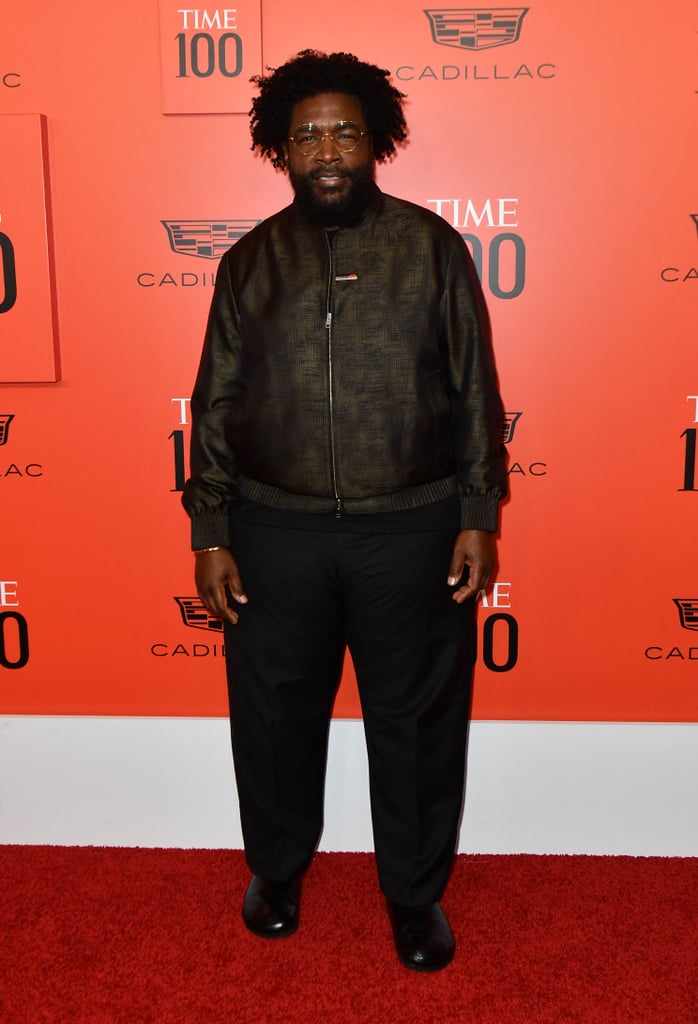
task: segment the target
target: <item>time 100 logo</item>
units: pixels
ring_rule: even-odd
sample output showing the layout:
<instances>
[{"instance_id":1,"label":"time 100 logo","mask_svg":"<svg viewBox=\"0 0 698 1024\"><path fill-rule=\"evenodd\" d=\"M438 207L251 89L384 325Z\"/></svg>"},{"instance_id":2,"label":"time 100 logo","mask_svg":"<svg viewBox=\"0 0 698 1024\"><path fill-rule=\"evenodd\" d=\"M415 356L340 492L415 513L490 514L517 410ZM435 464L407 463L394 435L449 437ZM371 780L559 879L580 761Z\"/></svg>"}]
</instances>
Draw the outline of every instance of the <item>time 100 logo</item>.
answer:
<instances>
[{"instance_id":1,"label":"time 100 logo","mask_svg":"<svg viewBox=\"0 0 698 1024\"><path fill-rule=\"evenodd\" d=\"M29 662L29 633L26 619L19 611L15 610L19 603L17 592L17 581L0 580L0 667L12 670L22 668Z\"/></svg>"},{"instance_id":2,"label":"time 100 logo","mask_svg":"<svg viewBox=\"0 0 698 1024\"><path fill-rule=\"evenodd\" d=\"M11 239L4 233L0 231L0 281L2 285L2 298L0 302L0 314L7 312L14 306L17 296L17 286L14 249Z\"/></svg>"},{"instance_id":3,"label":"time 100 logo","mask_svg":"<svg viewBox=\"0 0 698 1024\"><path fill-rule=\"evenodd\" d=\"M229 30L237 28L237 11L233 9L217 10L210 13L205 10L191 9L181 9L176 12L182 16L182 31L175 36L178 49L177 78L208 78L216 74L229 78L236 78L243 70L243 42L238 32ZM225 30L218 36L207 30ZM187 32L194 29L193 35Z\"/></svg>"}]
</instances>

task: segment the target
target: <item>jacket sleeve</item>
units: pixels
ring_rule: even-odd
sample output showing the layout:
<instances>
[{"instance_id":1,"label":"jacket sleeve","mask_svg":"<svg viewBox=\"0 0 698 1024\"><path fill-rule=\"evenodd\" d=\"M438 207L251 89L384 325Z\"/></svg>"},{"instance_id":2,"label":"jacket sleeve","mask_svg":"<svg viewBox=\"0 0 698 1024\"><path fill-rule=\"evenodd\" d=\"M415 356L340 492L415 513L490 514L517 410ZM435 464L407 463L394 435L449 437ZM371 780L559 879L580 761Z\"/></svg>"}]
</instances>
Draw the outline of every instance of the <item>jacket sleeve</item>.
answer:
<instances>
[{"instance_id":1,"label":"jacket sleeve","mask_svg":"<svg viewBox=\"0 0 698 1024\"><path fill-rule=\"evenodd\" d=\"M229 546L228 507L234 494L237 473L235 456L226 440L225 425L230 410L242 393L240 320L230 279L229 254L225 254L219 267L206 330L202 354L191 402L191 418L190 478L185 483L182 502L191 519L192 549L217 546Z\"/></svg>"},{"instance_id":2,"label":"jacket sleeve","mask_svg":"<svg viewBox=\"0 0 698 1024\"><path fill-rule=\"evenodd\" d=\"M504 411L500 395L491 339L490 323L484 298L474 265L463 239L457 235L450 254L442 303L442 326L447 354L452 399L456 469L461 506L461 529L478 529L496 532L498 527L498 505L507 493L506 452L503 442Z\"/></svg>"}]
</instances>

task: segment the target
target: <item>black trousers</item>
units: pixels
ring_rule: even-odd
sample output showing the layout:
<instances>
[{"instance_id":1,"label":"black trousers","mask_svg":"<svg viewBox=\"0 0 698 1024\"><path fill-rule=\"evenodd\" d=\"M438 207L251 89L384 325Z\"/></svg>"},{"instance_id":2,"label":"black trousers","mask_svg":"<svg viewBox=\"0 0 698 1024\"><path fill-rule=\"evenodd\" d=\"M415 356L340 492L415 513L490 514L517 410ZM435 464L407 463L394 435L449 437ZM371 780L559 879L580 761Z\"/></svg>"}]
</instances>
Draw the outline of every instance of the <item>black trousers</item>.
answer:
<instances>
[{"instance_id":1,"label":"black trousers","mask_svg":"<svg viewBox=\"0 0 698 1024\"><path fill-rule=\"evenodd\" d=\"M328 727L347 645L355 662L368 754L373 832L380 885L388 899L411 906L440 899L453 860L462 801L471 680L475 649L473 600L457 606L446 581L454 537L451 531L386 534L307 531L236 522L233 549L250 603L236 607L241 618L236 626L226 624L226 654L233 750L246 855L252 872L278 881L300 873L308 866L322 831Z\"/></svg>"}]
</instances>

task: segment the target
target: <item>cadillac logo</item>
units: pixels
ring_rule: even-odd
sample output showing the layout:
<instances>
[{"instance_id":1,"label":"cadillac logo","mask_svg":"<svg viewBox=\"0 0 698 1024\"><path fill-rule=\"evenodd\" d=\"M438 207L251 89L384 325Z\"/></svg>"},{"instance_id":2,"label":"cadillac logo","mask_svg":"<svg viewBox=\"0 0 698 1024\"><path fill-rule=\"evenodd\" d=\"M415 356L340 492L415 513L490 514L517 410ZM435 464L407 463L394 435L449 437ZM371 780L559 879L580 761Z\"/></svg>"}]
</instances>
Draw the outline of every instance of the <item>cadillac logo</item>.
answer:
<instances>
[{"instance_id":1,"label":"cadillac logo","mask_svg":"<svg viewBox=\"0 0 698 1024\"><path fill-rule=\"evenodd\" d=\"M517 41L520 34L522 21L529 8L468 9L429 9L424 11L430 22L433 40L438 44L474 51L506 45Z\"/></svg>"},{"instance_id":2,"label":"cadillac logo","mask_svg":"<svg viewBox=\"0 0 698 1024\"><path fill-rule=\"evenodd\" d=\"M679 610L680 623L683 628L691 630L698 631L698 599L672 599Z\"/></svg>"},{"instance_id":3,"label":"cadillac logo","mask_svg":"<svg viewBox=\"0 0 698 1024\"><path fill-rule=\"evenodd\" d=\"M259 223L259 220L228 220L206 221L202 220L168 221L161 221L166 230L172 250L177 253L207 259L218 259L237 241L250 230Z\"/></svg>"},{"instance_id":4,"label":"cadillac logo","mask_svg":"<svg viewBox=\"0 0 698 1024\"><path fill-rule=\"evenodd\" d=\"M10 424L14 417L14 414L0 414L0 446L4 445L8 442L9 436L9 430Z\"/></svg>"},{"instance_id":5,"label":"cadillac logo","mask_svg":"<svg viewBox=\"0 0 698 1024\"><path fill-rule=\"evenodd\" d=\"M185 625L194 628L223 632L223 621L209 613L198 597L174 597L178 605Z\"/></svg>"},{"instance_id":6,"label":"cadillac logo","mask_svg":"<svg viewBox=\"0 0 698 1024\"><path fill-rule=\"evenodd\" d=\"M505 445L513 440L516 426L517 423L523 412L506 412L502 428L502 441Z\"/></svg>"}]
</instances>

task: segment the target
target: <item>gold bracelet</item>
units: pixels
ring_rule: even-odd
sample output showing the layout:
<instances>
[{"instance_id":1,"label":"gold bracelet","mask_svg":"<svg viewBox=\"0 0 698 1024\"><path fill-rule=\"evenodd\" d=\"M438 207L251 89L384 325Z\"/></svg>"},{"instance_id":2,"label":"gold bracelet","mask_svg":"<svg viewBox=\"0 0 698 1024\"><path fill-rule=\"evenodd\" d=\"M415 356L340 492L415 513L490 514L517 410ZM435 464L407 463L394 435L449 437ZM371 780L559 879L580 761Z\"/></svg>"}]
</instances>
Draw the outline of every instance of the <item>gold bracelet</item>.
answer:
<instances>
[{"instance_id":1,"label":"gold bracelet","mask_svg":"<svg viewBox=\"0 0 698 1024\"><path fill-rule=\"evenodd\" d=\"M214 547L210 547L201 549L195 549L193 553L197 554L199 553L214 552L222 549L219 545Z\"/></svg>"}]
</instances>

